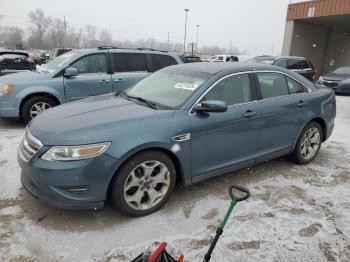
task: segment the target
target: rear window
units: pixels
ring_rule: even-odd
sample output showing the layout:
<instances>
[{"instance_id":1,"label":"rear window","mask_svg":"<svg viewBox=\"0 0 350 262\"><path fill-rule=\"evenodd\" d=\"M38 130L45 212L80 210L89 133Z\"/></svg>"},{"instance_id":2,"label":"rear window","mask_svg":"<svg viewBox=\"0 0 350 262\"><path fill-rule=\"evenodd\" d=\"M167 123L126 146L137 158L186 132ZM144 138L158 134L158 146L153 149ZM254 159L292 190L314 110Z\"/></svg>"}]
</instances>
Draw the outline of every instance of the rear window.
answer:
<instances>
[{"instance_id":1,"label":"rear window","mask_svg":"<svg viewBox=\"0 0 350 262\"><path fill-rule=\"evenodd\" d=\"M310 69L311 68L309 64L306 62L308 61L302 60L298 62L298 65L299 69Z\"/></svg>"},{"instance_id":2,"label":"rear window","mask_svg":"<svg viewBox=\"0 0 350 262\"><path fill-rule=\"evenodd\" d=\"M1 56L5 59L25 59L29 57L29 55L25 53L4 53L0 54L0 56Z\"/></svg>"},{"instance_id":3,"label":"rear window","mask_svg":"<svg viewBox=\"0 0 350 262\"><path fill-rule=\"evenodd\" d=\"M114 53L113 56L114 72L141 72L148 71L146 56L145 54L137 53Z\"/></svg>"},{"instance_id":4,"label":"rear window","mask_svg":"<svg viewBox=\"0 0 350 262\"><path fill-rule=\"evenodd\" d=\"M152 62L153 70L156 71L163 68L168 66L177 64L177 61L172 57L168 55L152 54L151 53L151 58Z\"/></svg>"}]
</instances>

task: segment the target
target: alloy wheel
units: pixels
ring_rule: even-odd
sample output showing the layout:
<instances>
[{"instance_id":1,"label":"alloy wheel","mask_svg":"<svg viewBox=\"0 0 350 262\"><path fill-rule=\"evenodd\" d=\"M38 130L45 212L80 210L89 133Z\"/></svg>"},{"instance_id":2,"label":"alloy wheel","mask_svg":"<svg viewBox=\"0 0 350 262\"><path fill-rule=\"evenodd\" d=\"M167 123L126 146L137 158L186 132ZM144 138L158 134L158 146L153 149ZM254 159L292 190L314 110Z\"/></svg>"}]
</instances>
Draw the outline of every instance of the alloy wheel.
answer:
<instances>
[{"instance_id":1,"label":"alloy wheel","mask_svg":"<svg viewBox=\"0 0 350 262\"><path fill-rule=\"evenodd\" d=\"M314 157L317 153L320 146L321 140L321 138L319 130L315 127L312 127L306 131L304 135L301 143L300 152L301 156L306 160L308 160Z\"/></svg>"},{"instance_id":2,"label":"alloy wheel","mask_svg":"<svg viewBox=\"0 0 350 262\"><path fill-rule=\"evenodd\" d=\"M146 161L142 163L132 170L129 174L124 185L124 198L127 204L132 208L138 210L146 210L150 209L158 204L164 198L167 193L169 189L170 183L170 173L167 167L162 163L158 161L153 160L151 161Z\"/></svg>"},{"instance_id":3,"label":"alloy wheel","mask_svg":"<svg viewBox=\"0 0 350 262\"><path fill-rule=\"evenodd\" d=\"M31 118L33 118L37 116L39 114L48 109L52 107L51 105L45 102L38 102L34 104L33 104L31 108L30 109L30 114Z\"/></svg>"}]
</instances>

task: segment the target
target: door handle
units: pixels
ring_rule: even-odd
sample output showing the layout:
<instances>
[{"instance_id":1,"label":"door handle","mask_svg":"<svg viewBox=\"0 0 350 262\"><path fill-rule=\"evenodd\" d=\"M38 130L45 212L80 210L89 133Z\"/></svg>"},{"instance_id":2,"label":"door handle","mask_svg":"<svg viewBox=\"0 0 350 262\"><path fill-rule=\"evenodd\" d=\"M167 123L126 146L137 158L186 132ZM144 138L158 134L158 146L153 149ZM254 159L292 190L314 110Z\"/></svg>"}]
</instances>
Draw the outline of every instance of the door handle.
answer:
<instances>
[{"instance_id":1,"label":"door handle","mask_svg":"<svg viewBox=\"0 0 350 262\"><path fill-rule=\"evenodd\" d=\"M123 82L125 80L121 78L117 78L119 79L115 79L114 82Z\"/></svg>"},{"instance_id":2,"label":"door handle","mask_svg":"<svg viewBox=\"0 0 350 262\"><path fill-rule=\"evenodd\" d=\"M300 100L302 101L298 101L300 102L296 105L299 107L302 107L306 105L307 103L307 102Z\"/></svg>"},{"instance_id":3,"label":"door handle","mask_svg":"<svg viewBox=\"0 0 350 262\"><path fill-rule=\"evenodd\" d=\"M256 111L248 110L244 113L243 112L243 117L250 118L258 114L257 113Z\"/></svg>"},{"instance_id":4,"label":"door handle","mask_svg":"<svg viewBox=\"0 0 350 262\"><path fill-rule=\"evenodd\" d=\"M109 83L111 81L107 79L102 79L101 78L100 83Z\"/></svg>"}]
</instances>

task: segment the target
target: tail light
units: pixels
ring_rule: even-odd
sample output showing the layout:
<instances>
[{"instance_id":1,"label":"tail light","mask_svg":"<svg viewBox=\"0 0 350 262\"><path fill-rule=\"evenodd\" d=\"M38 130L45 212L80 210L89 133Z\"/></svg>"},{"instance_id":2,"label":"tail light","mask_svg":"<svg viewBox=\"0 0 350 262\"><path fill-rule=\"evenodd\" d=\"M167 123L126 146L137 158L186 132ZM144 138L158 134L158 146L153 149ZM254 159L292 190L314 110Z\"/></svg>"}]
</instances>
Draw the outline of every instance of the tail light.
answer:
<instances>
[{"instance_id":1,"label":"tail light","mask_svg":"<svg viewBox=\"0 0 350 262\"><path fill-rule=\"evenodd\" d=\"M34 62L35 61L31 58L29 58L25 61L28 63L33 64Z\"/></svg>"},{"instance_id":2,"label":"tail light","mask_svg":"<svg viewBox=\"0 0 350 262\"><path fill-rule=\"evenodd\" d=\"M4 61L4 57L2 56L0 56L0 63L2 63Z\"/></svg>"}]
</instances>

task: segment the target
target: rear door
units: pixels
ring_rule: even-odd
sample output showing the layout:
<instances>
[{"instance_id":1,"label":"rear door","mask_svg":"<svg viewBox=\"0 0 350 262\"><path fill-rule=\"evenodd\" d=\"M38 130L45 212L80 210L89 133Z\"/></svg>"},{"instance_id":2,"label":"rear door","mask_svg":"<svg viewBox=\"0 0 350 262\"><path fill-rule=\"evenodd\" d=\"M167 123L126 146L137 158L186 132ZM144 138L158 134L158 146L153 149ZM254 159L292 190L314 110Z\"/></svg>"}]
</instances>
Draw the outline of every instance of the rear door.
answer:
<instances>
[{"instance_id":1,"label":"rear door","mask_svg":"<svg viewBox=\"0 0 350 262\"><path fill-rule=\"evenodd\" d=\"M114 92L124 90L132 86L145 77L150 74L150 67L147 59L147 55L144 53L128 52L124 52L116 53L110 52L110 55L112 63L112 70L113 90Z\"/></svg>"},{"instance_id":2,"label":"rear door","mask_svg":"<svg viewBox=\"0 0 350 262\"><path fill-rule=\"evenodd\" d=\"M98 53L94 54L90 54L82 57L78 60L69 66L79 69L79 75L72 77L68 78L64 77L64 84L66 96L68 101L76 100L90 96L98 95L106 93L112 92L112 86L111 75L107 71L107 60L106 53Z\"/></svg>"},{"instance_id":3,"label":"rear door","mask_svg":"<svg viewBox=\"0 0 350 262\"><path fill-rule=\"evenodd\" d=\"M259 95L261 99L258 103L261 113L261 128L259 138L259 153L262 158L269 155L272 157L281 155L290 152L301 127L304 125L306 116L306 108L307 102L305 94L306 90L300 83L295 80L288 77L281 73L273 72L260 72L256 73L256 78L259 89ZM258 161L265 160L267 159L258 159Z\"/></svg>"}]
</instances>

